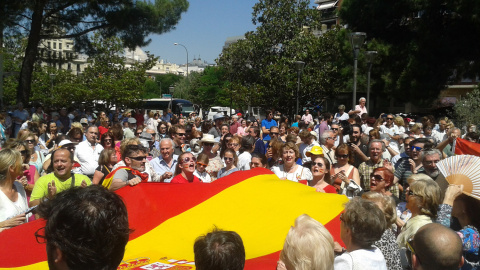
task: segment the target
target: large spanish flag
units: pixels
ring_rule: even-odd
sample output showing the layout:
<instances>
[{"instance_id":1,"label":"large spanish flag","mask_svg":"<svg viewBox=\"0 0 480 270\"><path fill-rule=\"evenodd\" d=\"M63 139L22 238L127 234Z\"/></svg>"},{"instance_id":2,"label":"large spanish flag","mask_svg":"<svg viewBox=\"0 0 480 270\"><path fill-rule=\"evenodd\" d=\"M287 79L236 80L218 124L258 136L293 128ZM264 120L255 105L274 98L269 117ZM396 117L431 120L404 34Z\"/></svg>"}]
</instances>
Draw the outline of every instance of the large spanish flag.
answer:
<instances>
[{"instance_id":1,"label":"large spanish flag","mask_svg":"<svg viewBox=\"0 0 480 270\"><path fill-rule=\"evenodd\" d=\"M120 269L195 269L194 263L193 244L196 238L211 231L215 226L220 229L236 231L242 238L246 249L246 269L274 269L285 238L296 217L305 213L325 225L333 235L335 240L340 242L340 223L338 218L343 209L343 204L348 200L345 196L315 192L313 188L287 180L281 180L268 170L260 168L249 171L237 172L211 183L172 184L162 183L142 183L134 187L126 187L116 191L123 197L128 209L130 225L133 230ZM43 220L36 221L13 228L0 233L0 269L49 269L46 260L45 246L36 242L34 232L45 225Z\"/></svg>"},{"instance_id":2,"label":"large spanish flag","mask_svg":"<svg viewBox=\"0 0 480 270\"><path fill-rule=\"evenodd\" d=\"M457 138L455 144L455 154L458 155L471 155L480 156L480 144L468 141L468 140Z\"/></svg>"}]
</instances>

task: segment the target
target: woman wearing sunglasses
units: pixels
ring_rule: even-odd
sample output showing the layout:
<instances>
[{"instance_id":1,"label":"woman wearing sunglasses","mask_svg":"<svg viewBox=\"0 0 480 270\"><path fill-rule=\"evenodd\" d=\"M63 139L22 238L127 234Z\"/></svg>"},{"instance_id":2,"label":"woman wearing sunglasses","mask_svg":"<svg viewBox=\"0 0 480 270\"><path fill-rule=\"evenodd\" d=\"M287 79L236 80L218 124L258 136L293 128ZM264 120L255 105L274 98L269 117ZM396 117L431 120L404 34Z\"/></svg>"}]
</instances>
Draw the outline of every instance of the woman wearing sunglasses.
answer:
<instances>
[{"instance_id":1,"label":"woman wearing sunglasses","mask_svg":"<svg viewBox=\"0 0 480 270\"><path fill-rule=\"evenodd\" d=\"M401 248L405 248L408 240L414 236L418 229L436 219L437 213L441 198L441 191L439 186L433 179L423 180L424 179L413 182L406 190L406 198L407 202L406 207L412 212L412 217L406 222L397 238L397 243Z\"/></svg>"},{"instance_id":2,"label":"woman wearing sunglasses","mask_svg":"<svg viewBox=\"0 0 480 270\"><path fill-rule=\"evenodd\" d=\"M332 185L336 188L339 194L343 194L350 198L356 195L363 190L360 186L360 178L359 173L357 168L350 164L351 160L353 163L353 155L351 155L350 148L347 144L341 144L335 149L335 154L337 161L332 167L330 172L331 176L331 181Z\"/></svg>"},{"instance_id":3,"label":"woman wearing sunglasses","mask_svg":"<svg viewBox=\"0 0 480 270\"><path fill-rule=\"evenodd\" d=\"M31 153L31 157L29 161L29 164L35 166L39 174L42 174L43 170L43 164L45 160L45 156L39 151L34 150L36 145L37 145L37 141L35 135L31 132L27 130L21 130L18 134L17 138L19 141L23 141L26 143L27 149Z\"/></svg>"},{"instance_id":4,"label":"woman wearing sunglasses","mask_svg":"<svg viewBox=\"0 0 480 270\"><path fill-rule=\"evenodd\" d=\"M330 179L330 163L326 158L322 157L317 157L312 160L311 167L311 171L313 178L310 182L309 185L315 188L317 192L330 193L337 193L336 189L325 180Z\"/></svg>"},{"instance_id":5,"label":"woman wearing sunglasses","mask_svg":"<svg viewBox=\"0 0 480 270\"><path fill-rule=\"evenodd\" d=\"M208 167L207 165L206 171L210 174L212 182L213 181L214 181L218 178L217 175L219 170L223 167L223 163L221 159L219 154L211 149L213 148L215 143L214 136L210 134L205 134L204 132L203 137L200 141L203 148L202 153L206 154L208 156L209 160Z\"/></svg>"},{"instance_id":6,"label":"woman wearing sunglasses","mask_svg":"<svg viewBox=\"0 0 480 270\"><path fill-rule=\"evenodd\" d=\"M237 166L236 168L238 158L234 150L229 148L227 148L224 153L224 158L223 158L226 165L225 167L221 169L218 173L218 178L220 178L228 175L238 170Z\"/></svg>"},{"instance_id":7,"label":"woman wearing sunglasses","mask_svg":"<svg viewBox=\"0 0 480 270\"><path fill-rule=\"evenodd\" d=\"M199 178L198 177L194 175L195 169L196 159L191 152L187 152L186 153L182 153L178 158L178 162L175 171L174 177L171 181L170 183L184 183L201 182Z\"/></svg>"}]
</instances>

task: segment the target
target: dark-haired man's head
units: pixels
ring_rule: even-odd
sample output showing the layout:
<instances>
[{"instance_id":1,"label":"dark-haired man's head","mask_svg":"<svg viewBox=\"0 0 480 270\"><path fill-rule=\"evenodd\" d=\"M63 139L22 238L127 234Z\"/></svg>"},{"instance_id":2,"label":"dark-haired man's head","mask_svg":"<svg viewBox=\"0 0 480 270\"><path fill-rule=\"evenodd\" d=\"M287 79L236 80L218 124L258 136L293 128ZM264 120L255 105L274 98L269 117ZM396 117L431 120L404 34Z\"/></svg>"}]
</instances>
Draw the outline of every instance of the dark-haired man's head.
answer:
<instances>
[{"instance_id":1,"label":"dark-haired man's head","mask_svg":"<svg viewBox=\"0 0 480 270\"><path fill-rule=\"evenodd\" d=\"M215 230L207 234L196 239L194 246L195 265L197 270L222 270L226 269L233 270L243 270L245 263L245 251L242 239L236 232L230 231L224 231L216 229Z\"/></svg>"}]
</instances>

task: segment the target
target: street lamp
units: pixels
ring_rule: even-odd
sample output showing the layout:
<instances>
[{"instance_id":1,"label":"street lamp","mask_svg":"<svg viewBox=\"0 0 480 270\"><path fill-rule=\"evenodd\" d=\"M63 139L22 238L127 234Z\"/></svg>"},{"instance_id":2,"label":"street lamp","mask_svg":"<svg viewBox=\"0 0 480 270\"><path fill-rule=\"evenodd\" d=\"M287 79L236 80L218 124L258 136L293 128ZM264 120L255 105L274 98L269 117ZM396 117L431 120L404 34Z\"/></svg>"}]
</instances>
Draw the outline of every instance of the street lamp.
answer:
<instances>
[{"instance_id":1,"label":"street lamp","mask_svg":"<svg viewBox=\"0 0 480 270\"><path fill-rule=\"evenodd\" d=\"M377 51L367 51L365 56L366 56L367 63L368 67L367 86L367 112L370 112L370 80L371 70L373 62L377 55Z\"/></svg>"},{"instance_id":2,"label":"street lamp","mask_svg":"<svg viewBox=\"0 0 480 270\"><path fill-rule=\"evenodd\" d=\"M173 98L174 88L175 87L171 86L170 85L169 90L171 97L170 107L172 108L170 108L172 111L173 114Z\"/></svg>"},{"instance_id":3,"label":"street lamp","mask_svg":"<svg viewBox=\"0 0 480 270\"><path fill-rule=\"evenodd\" d=\"M188 55L188 51L186 47L186 46L183 45L178 43L174 43L174 45L178 45L184 47L184 48L186 52L187 58L187 62L186 66L187 70L187 80L188 78L189 73L188 68L188 60L189 62L188 58L189 59Z\"/></svg>"},{"instance_id":4,"label":"street lamp","mask_svg":"<svg viewBox=\"0 0 480 270\"><path fill-rule=\"evenodd\" d=\"M299 101L300 83L301 75L303 71L305 63L306 62L300 61L296 61L295 64L297 71L297 85L296 102L296 111L295 115L298 114L299 110ZM295 117L294 118L295 120Z\"/></svg>"},{"instance_id":5,"label":"street lamp","mask_svg":"<svg viewBox=\"0 0 480 270\"><path fill-rule=\"evenodd\" d=\"M355 32L350 34L350 41L353 49L354 59L354 72L353 93L353 100L352 107L354 111L355 109L356 100L357 74L357 65L358 55L361 47L366 37L366 33L362 32ZM366 101L369 102L369 100Z\"/></svg>"}]
</instances>

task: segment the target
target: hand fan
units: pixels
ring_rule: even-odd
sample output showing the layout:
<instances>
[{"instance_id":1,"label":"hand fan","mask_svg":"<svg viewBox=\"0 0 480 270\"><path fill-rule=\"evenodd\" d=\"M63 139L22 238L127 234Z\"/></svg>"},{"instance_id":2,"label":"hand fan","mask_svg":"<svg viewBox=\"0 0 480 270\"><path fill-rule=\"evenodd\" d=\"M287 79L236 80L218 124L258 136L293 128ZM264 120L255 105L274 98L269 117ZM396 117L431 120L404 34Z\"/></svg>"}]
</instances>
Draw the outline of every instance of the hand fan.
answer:
<instances>
[{"instance_id":1,"label":"hand fan","mask_svg":"<svg viewBox=\"0 0 480 270\"><path fill-rule=\"evenodd\" d=\"M437 166L440 172L442 173L449 184L462 185L463 183L464 187L463 192L467 195L474 197L480 200L480 157L475 156L471 155L457 155L444 159L437 163Z\"/></svg>"}]
</instances>

